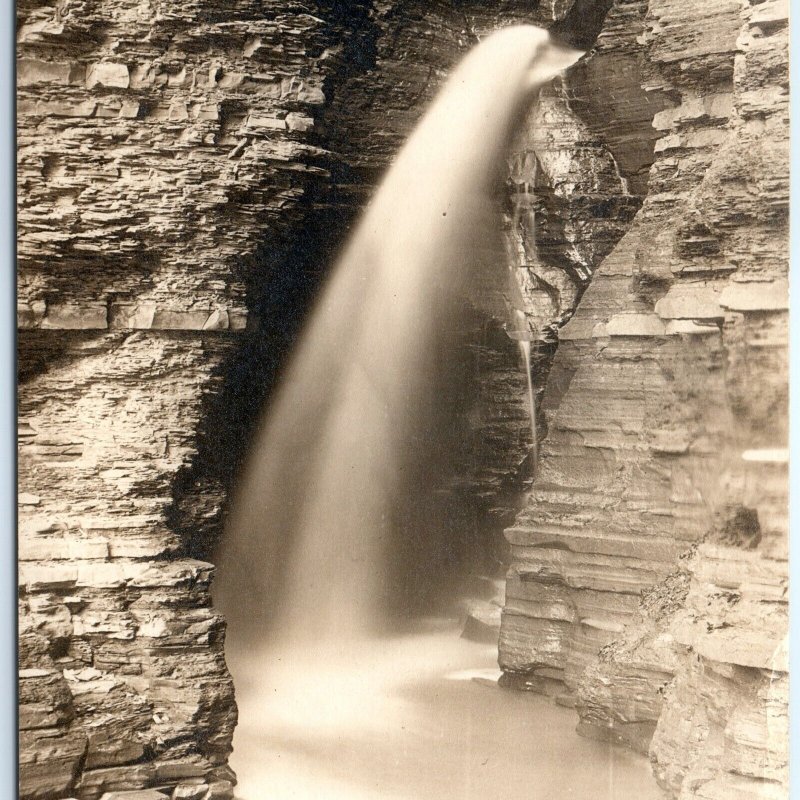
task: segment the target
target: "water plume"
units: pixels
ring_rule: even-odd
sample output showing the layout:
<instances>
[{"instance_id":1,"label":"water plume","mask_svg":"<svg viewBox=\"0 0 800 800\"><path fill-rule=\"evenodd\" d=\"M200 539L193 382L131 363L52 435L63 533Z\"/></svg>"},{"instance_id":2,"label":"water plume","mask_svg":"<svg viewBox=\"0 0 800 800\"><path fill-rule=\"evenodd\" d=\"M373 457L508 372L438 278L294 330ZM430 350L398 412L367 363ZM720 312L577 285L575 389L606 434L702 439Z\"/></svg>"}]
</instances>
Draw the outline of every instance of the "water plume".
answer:
<instances>
[{"instance_id":1,"label":"water plume","mask_svg":"<svg viewBox=\"0 0 800 800\"><path fill-rule=\"evenodd\" d=\"M547 32L532 26L515 26L490 35L462 61L397 157L335 268L252 445L252 455L240 481L219 555L214 600L228 618L229 655L277 639L299 642L339 641L367 636L381 628L381 617L391 603L391 573L386 563L393 535L393 513L424 448L436 449L435 443L417 441L427 398L436 389L438 343L456 323L454 298L488 272L497 274L495 291L513 308L520 289L508 283L509 274L498 261L497 188L511 135L543 84L581 56L579 52L553 42Z\"/></svg>"}]
</instances>

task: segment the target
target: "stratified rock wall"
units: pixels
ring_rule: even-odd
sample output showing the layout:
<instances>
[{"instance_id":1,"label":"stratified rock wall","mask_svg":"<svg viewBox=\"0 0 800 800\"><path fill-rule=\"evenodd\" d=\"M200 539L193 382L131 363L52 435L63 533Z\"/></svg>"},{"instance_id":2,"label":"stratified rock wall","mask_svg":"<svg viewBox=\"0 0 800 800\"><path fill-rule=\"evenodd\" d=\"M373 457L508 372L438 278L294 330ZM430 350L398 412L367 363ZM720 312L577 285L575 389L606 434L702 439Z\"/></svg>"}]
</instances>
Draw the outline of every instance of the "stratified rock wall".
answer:
<instances>
[{"instance_id":1,"label":"stratified rock wall","mask_svg":"<svg viewBox=\"0 0 800 800\"><path fill-rule=\"evenodd\" d=\"M604 367L585 350L593 343L570 337L570 331L578 329L609 264L627 240L627 236L607 260L579 305L578 316L561 331L559 347L542 404L548 436L544 442L531 501L507 534L515 561L507 580L507 598L501 640L501 663L508 672L543 687L564 679L573 688L577 676L613 632L619 630L635 609L639 591L657 580L659 572L647 555L648 546L657 543L656 558L666 564L674 560L681 548L649 528L650 539L638 543L630 530L642 530L648 521L637 522L642 508L634 507L622 521L619 499L624 489L613 486L624 459L630 462L627 468L636 475L637 432L648 413L647 400L659 392L656 372L638 357L641 347L637 341L618 341L615 376L600 391L595 384ZM587 81L598 78L600 83L567 81L570 113L580 122L581 141L595 142L604 127L610 141L609 114L600 114L595 95L605 96L608 61L615 53L625 52L624 69L612 92L630 130L637 132L643 128L642 115L663 107L663 94L656 91L643 113L640 102L647 64L641 42L644 33L646 5L625 2L612 8L594 53L579 69ZM611 150L611 163L630 208L620 208L619 200L608 208L609 218L618 224L621 211L633 215L643 199L632 192L642 185L640 173L652 160L654 135L648 134L651 145L649 156L629 157L625 173ZM581 239L599 251L600 261L617 241L599 250L596 224L587 230L585 223L574 230L546 238L543 256L549 256L548 239L570 238L572 255L578 252ZM648 500L657 507L669 501L655 474L640 489L639 505ZM579 263L561 273L573 276L573 296L577 301L594 271ZM580 197L574 190L590 181L592 173L585 169L576 172L559 193L574 204ZM616 452L611 459L604 452L603 445L616 436ZM553 161L545 142L541 161ZM616 132L625 129L620 118L613 123ZM613 535L597 536L604 525ZM586 362L582 374L577 368L582 359ZM562 320L569 319L572 302ZM563 131L563 121L552 127ZM568 386L573 392L562 398Z\"/></svg>"},{"instance_id":2,"label":"stratified rock wall","mask_svg":"<svg viewBox=\"0 0 800 800\"><path fill-rule=\"evenodd\" d=\"M549 429L529 505L507 533L513 552L501 638L501 662L510 683L551 691L578 709L581 732L621 740L650 753L657 778L676 798L786 797L787 374L788 164L787 3L726 0L694 5L676 0L650 0L645 21L642 87L668 98L670 106L654 114L656 160L649 172L649 194L631 229L603 263L571 321L563 328L544 402ZM591 106L577 104L578 113L592 113Z\"/></svg>"},{"instance_id":3,"label":"stratified rock wall","mask_svg":"<svg viewBox=\"0 0 800 800\"><path fill-rule=\"evenodd\" d=\"M244 340L258 335L248 317L263 311L251 291L264 277L263 243L296 239L313 210L333 201L317 187L337 183L349 221L444 72L469 40L445 4L396 18L391 9L353 2L344 13L334 4L235 3L143 4L124 2L19 3L19 113L20 541L21 790L23 798L98 797L107 791L181 787L182 797L229 797L234 779L226 765L236 715L232 685L223 659L224 623L210 606L212 565L192 558L194 538L219 534L224 487L218 472L193 468L203 446L207 462L235 467L241 452L216 452L203 432L220 420L209 416ZM359 71L383 73L383 81L362 84L361 110L377 95L384 106L362 121L352 107ZM343 144L356 129L371 143L364 176ZM418 48L415 69L397 76L411 44ZM228 427L244 422L235 407L222 415ZM361 186L358 202L341 185ZM375 70L382 53L392 66Z\"/></svg>"},{"instance_id":4,"label":"stratified rock wall","mask_svg":"<svg viewBox=\"0 0 800 800\"><path fill-rule=\"evenodd\" d=\"M21 790L23 798L100 797L104 792L152 789L194 797L230 797L234 777L226 766L237 711L223 655L224 623L210 605L212 565L205 561L222 526L226 490L245 451L248 434L300 321L357 212L452 65L480 32L514 20L550 21L555 9L529 10L525 2L483 3L326 3L143 4L101 1L18 4L20 479ZM515 346L485 314L468 356L481 385L463 419L471 437L455 496L479 498L478 509L502 526L502 496L529 447L524 387Z\"/></svg>"}]
</instances>

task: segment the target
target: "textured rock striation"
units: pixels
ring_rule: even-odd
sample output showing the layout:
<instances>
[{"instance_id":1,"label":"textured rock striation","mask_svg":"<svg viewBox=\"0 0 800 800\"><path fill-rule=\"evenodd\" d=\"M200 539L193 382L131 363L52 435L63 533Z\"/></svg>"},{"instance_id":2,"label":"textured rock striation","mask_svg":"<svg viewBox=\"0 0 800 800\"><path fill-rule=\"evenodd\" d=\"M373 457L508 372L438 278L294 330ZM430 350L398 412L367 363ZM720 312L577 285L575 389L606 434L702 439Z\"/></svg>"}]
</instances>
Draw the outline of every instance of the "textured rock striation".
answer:
<instances>
[{"instance_id":1,"label":"textured rock striation","mask_svg":"<svg viewBox=\"0 0 800 800\"><path fill-rule=\"evenodd\" d=\"M167 520L171 477L192 451L192 431L202 397L201 385L214 385L209 376L216 342L189 341L163 331L149 336L116 334L93 338L63 335L58 365L20 388L20 528L19 532L21 788L25 797L98 797L110 790L189 784L204 786L210 797L231 789L232 776L225 765L236 717L231 683L223 657L223 621L210 607L211 564L184 557L179 539ZM59 686L59 707L50 708L49 686Z\"/></svg>"},{"instance_id":2,"label":"textured rock striation","mask_svg":"<svg viewBox=\"0 0 800 800\"><path fill-rule=\"evenodd\" d=\"M293 4L238 2L221 7L206 3L152 6L112 1L18 4L19 355L20 359L19 469L21 789L23 798L98 798L108 793L135 791L206 799L230 797L235 779L226 764L236 717L233 689L224 661L224 622L211 608L209 555L222 525L226 492L246 448L247 435L330 260L388 163L453 63L481 32L514 21L549 22L562 8L529 9L527 3L409 3ZM518 351L498 320L467 297L462 371L473 377L453 400L464 445L447 480L449 527L474 538L507 525L531 441Z\"/></svg>"},{"instance_id":3,"label":"textured rock striation","mask_svg":"<svg viewBox=\"0 0 800 800\"><path fill-rule=\"evenodd\" d=\"M153 797L228 798L235 779L226 764L237 710L224 659L224 624L211 605L212 551L224 518L226 494L246 450L248 436L327 268L388 163L459 55L484 32L515 21L545 24L567 12L570 2L392 2L314 3L140 4L119 0L47 3L18 3L20 674L21 785L23 798L99 798L106 793L146 790ZM525 329L511 330L479 287L467 298L452 398L452 466L435 487L444 532L485 550L485 560L462 569L488 569L503 558L498 532L511 523L531 468L526 388L515 337L530 338L540 403L539 428L547 434L529 501L507 532L512 553L500 655L509 682L550 690L579 709L581 730L649 749L657 777L676 797L780 797L785 781L786 455L786 7L777 1L616 0L592 55L545 92L510 154L509 181L501 191L507 248L497 262L516 271L527 306Z\"/></svg>"},{"instance_id":4,"label":"textured rock striation","mask_svg":"<svg viewBox=\"0 0 800 800\"><path fill-rule=\"evenodd\" d=\"M667 106L654 115L655 159L649 171L649 193L633 225L599 269L571 321L563 327L544 402L548 431L529 504L507 533L513 555L501 636L501 661L509 682L549 691L578 709L581 732L621 740L650 754L658 780L679 798L784 797L786 793L787 474L787 256L788 150L787 4L720 1L693 7L675 0L650 0L642 33L642 87L667 99Z\"/></svg>"}]
</instances>

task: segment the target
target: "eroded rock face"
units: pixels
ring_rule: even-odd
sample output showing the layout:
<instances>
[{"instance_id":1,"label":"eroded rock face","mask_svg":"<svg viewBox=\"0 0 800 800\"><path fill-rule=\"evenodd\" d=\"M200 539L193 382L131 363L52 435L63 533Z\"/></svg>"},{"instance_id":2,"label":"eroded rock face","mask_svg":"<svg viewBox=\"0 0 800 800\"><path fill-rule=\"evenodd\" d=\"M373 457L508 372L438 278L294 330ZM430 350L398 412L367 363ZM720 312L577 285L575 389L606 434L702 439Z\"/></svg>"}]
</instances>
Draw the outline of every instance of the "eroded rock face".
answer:
<instances>
[{"instance_id":1,"label":"eroded rock face","mask_svg":"<svg viewBox=\"0 0 800 800\"><path fill-rule=\"evenodd\" d=\"M166 519L171 477L193 450L193 429L214 362L215 342L189 341L173 333L83 335L62 333L56 364L20 388L20 522L19 537L20 629L23 642L29 637L38 644L20 652L28 686L44 685L60 675L70 714L29 721L26 694L21 697L22 758L21 783L24 797L70 796L98 797L108 790L182 783L183 779L231 782L226 764L235 718L233 688L223 660L224 621L210 608L211 565L183 557L180 539ZM63 748L72 748L67 762Z\"/></svg>"},{"instance_id":2,"label":"eroded rock face","mask_svg":"<svg viewBox=\"0 0 800 800\"><path fill-rule=\"evenodd\" d=\"M156 8L124 2L19 4L19 194L21 777L22 797L92 797L123 792L209 798L230 797L234 778L226 764L236 712L223 654L224 623L211 607L208 557L223 520L226 489L246 449L247 434L327 266L380 175L454 62L481 32L511 21L548 22L561 8L528 9L528 3L385 3L315 4L309 11L276 3L194 4ZM461 418L471 438L451 488L454 498L480 498L473 511L499 530L506 521L505 497L529 446L525 392L516 346L490 316L475 314L469 362L482 377Z\"/></svg>"},{"instance_id":3,"label":"eroded rock face","mask_svg":"<svg viewBox=\"0 0 800 800\"><path fill-rule=\"evenodd\" d=\"M786 475L788 118L786 5L721 2L700 5L650 0L645 21L644 88L667 96L670 105L654 115L656 159L649 173L649 194L631 229L603 263L571 321L562 330L544 402L549 431L529 505L508 532L513 554L501 639L501 661L510 681L552 692L578 709L582 732L621 740L650 753L657 779L677 798L782 797L786 792ZM647 607L658 596L658 614Z\"/></svg>"},{"instance_id":4,"label":"eroded rock face","mask_svg":"<svg viewBox=\"0 0 800 800\"><path fill-rule=\"evenodd\" d=\"M105 2L19 5L20 394L20 682L23 797L98 797L110 791L211 799L231 797L233 777L226 765L236 713L223 653L224 624L211 607L209 557L223 520L226 493L270 385L336 250L387 164L461 52L486 30L516 21L544 24L566 12L569 2L382 3L314 4L310 11L275 3L145 5ZM552 362L556 326L566 323L539 415L546 439L531 500L508 532L515 560L508 580L500 655L508 674L578 705L582 731L621 739L651 752L659 781L684 798L779 792L784 783L785 665L778 642L785 626L785 417L786 13L780 2L617 0L594 54L546 93L511 154L506 212L508 259L524 285L539 391ZM519 352L494 314L472 297L463 368L478 376L473 393L453 400L464 444L445 486L460 529L490 534L508 524L525 477L530 438Z\"/></svg>"}]
</instances>

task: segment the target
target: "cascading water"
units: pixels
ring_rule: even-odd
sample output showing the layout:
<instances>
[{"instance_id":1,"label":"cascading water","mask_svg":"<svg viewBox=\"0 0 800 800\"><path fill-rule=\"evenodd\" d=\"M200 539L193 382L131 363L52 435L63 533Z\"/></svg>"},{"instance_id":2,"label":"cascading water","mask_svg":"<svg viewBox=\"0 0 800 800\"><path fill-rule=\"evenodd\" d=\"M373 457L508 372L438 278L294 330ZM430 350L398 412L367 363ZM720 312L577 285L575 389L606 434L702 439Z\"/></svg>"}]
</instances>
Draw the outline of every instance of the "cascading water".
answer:
<instances>
[{"instance_id":1,"label":"cascading water","mask_svg":"<svg viewBox=\"0 0 800 800\"><path fill-rule=\"evenodd\" d=\"M537 421L536 397L531 360L532 352L531 342L534 336L522 307L524 302L519 291L518 306L513 308L514 325L508 334L518 340L519 347L526 378L529 408L528 412L531 424L533 477L535 477L535 471L538 460L538 441L539 437ZM534 213L529 204L529 186L527 182L523 186L524 199L515 198L514 210L511 227L512 237L517 232L523 212L527 211L530 217L532 228L534 221ZM517 266L517 250L508 244L507 260L509 268L513 273ZM512 285L516 285L516 274L511 274ZM536 173L536 169L534 160L534 180Z\"/></svg>"},{"instance_id":2,"label":"cascading water","mask_svg":"<svg viewBox=\"0 0 800 800\"><path fill-rule=\"evenodd\" d=\"M249 800L280 797L484 797L481 778L467 773L469 786L454 791L440 758L428 781L416 773L451 734L469 750L483 714L496 715L501 725L520 718L495 697L481 708L463 694L443 708L433 677L470 665L457 637L444 647L435 634L395 639L381 625L392 603L390 558L394 511L426 446L417 435L427 409L422 399L437 391L436 341L455 325L455 307L442 287L456 295L487 269L497 271L499 243L493 197L511 134L540 87L581 55L553 42L546 31L526 25L499 31L482 42L462 62L398 156L337 265L253 445L251 460L240 482L219 557L214 597L228 621L227 658L236 685L240 719L232 762L241 780L237 796ZM481 775L498 781L507 770L500 759ZM491 666L497 652L484 647L479 658ZM588 764L597 743L582 743ZM458 767L463 754L456 748L450 756ZM510 299L518 287L501 288ZM314 783L321 768L331 773Z\"/></svg>"},{"instance_id":3,"label":"cascading water","mask_svg":"<svg viewBox=\"0 0 800 800\"><path fill-rule=\"evenodd\" d=\"M532 434L532 459L534 467L538 460L538 433L535 389L533 379L533 373L531 363L531 342L527 339L521 339L519 344L523 362L523 367L526 374L526 378Z\"/></svg>"},{"instance_id":4,"label":"cascading water","mask_svg":"<svg viewBox=\"0 0 800 800\"><path fill-rule=\"evenodd\" d=\"M253 448L253 456L235 499L234 509L223 543L215 598L228 617L231 640L246 630L250 636L266 623L291 638L359 636L375 629L377 611L383 607L381 567L393 506L402 488L410 448L423 411L420 401L438 373L430 358L438 332L449 329L454 308L431 300L442 295L437 288L466 286L480 270L497 269L496 260L496 207L492 199L511 134L539 87L581 54L552 44L547 33L530 25L505 29L488 38L463 61L398 156L336 268Z\"/></svg>"}]
</instances>

